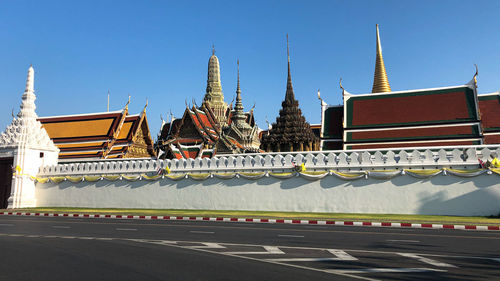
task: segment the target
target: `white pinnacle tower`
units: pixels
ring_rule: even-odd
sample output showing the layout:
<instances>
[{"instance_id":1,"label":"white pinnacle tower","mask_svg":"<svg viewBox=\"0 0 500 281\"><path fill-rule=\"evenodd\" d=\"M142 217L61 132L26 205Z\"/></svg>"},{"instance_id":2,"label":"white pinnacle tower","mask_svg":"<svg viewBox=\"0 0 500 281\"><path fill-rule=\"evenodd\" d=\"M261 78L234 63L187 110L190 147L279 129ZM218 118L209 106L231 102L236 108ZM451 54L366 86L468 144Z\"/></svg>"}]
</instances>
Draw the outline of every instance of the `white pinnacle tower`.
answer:
<instances>
[{"instance_id":1,"label":"white pinnacle tower","mask_svg":"<svg viewBox=\"0 0 500 281\"><path fill-rule=\"evenodd\" d=\"M31 65L28 72L25 91L22 96L22 101L19 112L12 122L0 136L0 156L12 159L13 175L10 196L8 200L8 207L13 208L32 207L36 206L35 189L35 183L32 177L36 177L39 168L44 165L50 165L57 164L59 150L54 144L40 122L37 119L38 117L35 111L36 107L35 103L36 97L34 93L34 70Z\"/></svg>"}]
</instances>

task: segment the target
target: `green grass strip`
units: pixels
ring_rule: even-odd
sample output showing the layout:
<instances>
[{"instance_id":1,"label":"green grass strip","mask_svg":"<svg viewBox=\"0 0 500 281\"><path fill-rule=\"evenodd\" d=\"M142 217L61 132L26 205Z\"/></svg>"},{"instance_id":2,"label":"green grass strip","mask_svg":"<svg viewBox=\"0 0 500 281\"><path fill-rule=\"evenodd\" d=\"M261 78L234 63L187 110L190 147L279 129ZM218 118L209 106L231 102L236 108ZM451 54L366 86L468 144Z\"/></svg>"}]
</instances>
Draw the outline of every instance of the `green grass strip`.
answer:
<instances>
[{"instance_id":1,"label":"green grass strip","mask_svg":"<svg viewBox=\"0 0 500 281\"><path fill-rule=\"evenodd\" d=\"M393 222L410 223L426 223L449 224L500 225L500 216L490 217L474 217L452 216L422 215L379 214L336 213L293 212L249 211L217 210L197 210L175 209L124 209L114 208L110 209L78 208L45 207L41 208L28 208L2 211L8 211L38 213L74 213L97 214L151 216L174 216L217 217L257 218L296 219L326 220L349 221Z\"/></svg>"}]
</instances>

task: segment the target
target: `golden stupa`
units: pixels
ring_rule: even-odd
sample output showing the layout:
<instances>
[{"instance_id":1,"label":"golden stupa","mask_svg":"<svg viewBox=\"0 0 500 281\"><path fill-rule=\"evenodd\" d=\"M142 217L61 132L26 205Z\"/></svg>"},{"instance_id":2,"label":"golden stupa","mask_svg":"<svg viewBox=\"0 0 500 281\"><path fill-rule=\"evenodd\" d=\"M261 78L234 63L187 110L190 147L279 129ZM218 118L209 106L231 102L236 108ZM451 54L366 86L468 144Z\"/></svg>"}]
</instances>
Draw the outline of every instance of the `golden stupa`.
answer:
<instances>
[{"instance_id":1,"label":"golden stupa","mask_svg":"<svg viewBox=\"0 0 500 281\"><path fill-rule=\"evenodd\" d=\"M376 55L376 63L375 67L374 80L372 89L372 93L391 92L391 88L388 80L386 71L382 54L382 50L380 40L378 23L376 26L376 36L377 40Z\"/></svg>"}]
</instances>

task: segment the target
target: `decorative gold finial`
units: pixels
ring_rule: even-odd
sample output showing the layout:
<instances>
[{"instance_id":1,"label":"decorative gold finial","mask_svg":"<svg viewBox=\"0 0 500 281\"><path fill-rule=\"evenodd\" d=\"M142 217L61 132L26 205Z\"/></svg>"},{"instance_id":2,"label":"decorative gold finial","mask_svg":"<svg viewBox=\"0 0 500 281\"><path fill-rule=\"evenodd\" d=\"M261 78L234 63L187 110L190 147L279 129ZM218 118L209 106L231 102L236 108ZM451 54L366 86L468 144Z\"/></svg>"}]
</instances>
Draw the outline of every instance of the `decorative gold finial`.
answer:
<instances>
[{"instance_id":1,"label":"decorative gold finial","mask_svg":"<svg viewBox=\"0 0 500 281\"><path fill-rule=\"evenodd\" d=\"M288 63L290 63L289 47L289 43L288 34L286 34L287 46L287 55Z\"/></svg>"},{"instance_id":2,"label":"decorative gold finial","mask_svg":"<svg viewBox=\"0 0 500 281\"><path fill-rule=\"evenodd\" d=\"M473 77L474 83L477 85L478 68L477 64L474 64L474 65L476 69L476 71Z\"/></svg>"},{"instance_id":3,"label":"decorative gold finial","mask_svg":"<svg viewBox=\"0 0 500 281\"><path fill-rule=\"evenodd\" d=\"M372 89L372 93L391 92L390 84L389 84L386 71L384 62L382 54L382 49L380 41L379 28L378 23L376 26L376 36L377 40L376 45L376 63L375 67L374 80Z\"/></svg>"},{"instance_id":4,"label":"decorative gold finial","mask_svg":"<svg viewBox=\"0 0 500 281\"><path fill-rule=\"evenodd\" d=\"M130 103L131 99L131 95L129 93L128 95L128 101L125 106L125 107L128 111L128 106Z\"/></svg>"},{"instance_id":5,"label":"decorative gold finial","mask_svg":"<svg viewBox=\"0 0 500 281\"><path fill-rule=\"evenodd\" d=\"M212 55L215 55L215 48L213 43L212 48Z\"/></svg>"}]
</instances>

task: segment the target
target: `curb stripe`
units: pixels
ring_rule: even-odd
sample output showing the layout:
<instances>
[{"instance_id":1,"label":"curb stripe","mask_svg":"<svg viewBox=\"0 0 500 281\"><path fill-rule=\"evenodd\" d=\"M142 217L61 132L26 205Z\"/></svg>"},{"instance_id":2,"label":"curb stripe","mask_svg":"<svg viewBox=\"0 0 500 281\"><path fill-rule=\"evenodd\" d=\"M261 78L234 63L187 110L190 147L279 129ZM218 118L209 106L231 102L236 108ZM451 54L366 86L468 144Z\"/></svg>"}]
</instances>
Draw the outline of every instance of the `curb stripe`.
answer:
<instances>
[{"instance_id":1,"label":"curb stripe","mask_svg":"<svg viewBox=\"0 0 500 281\"><path fill-rule=\"evenodd\" d=\"M411 223L372 222L339 221L323 220L271 219L236 218L234 217L193 217L171 216L146 216L142 215L138 216L130 215L89 214L49 213L37 213L5 212L0 212L0 215L15 216L33 216L56 217L90 218L132 219L151 220L156 220L160 219L167 220L194 221L211 221L234 222L274 223L287 224L329 225L358 226L372 227L413 228L442 229L465 230L488 231L500 231L500 226L461 225L445 224Z\"/></svg>"}]
</instances>

